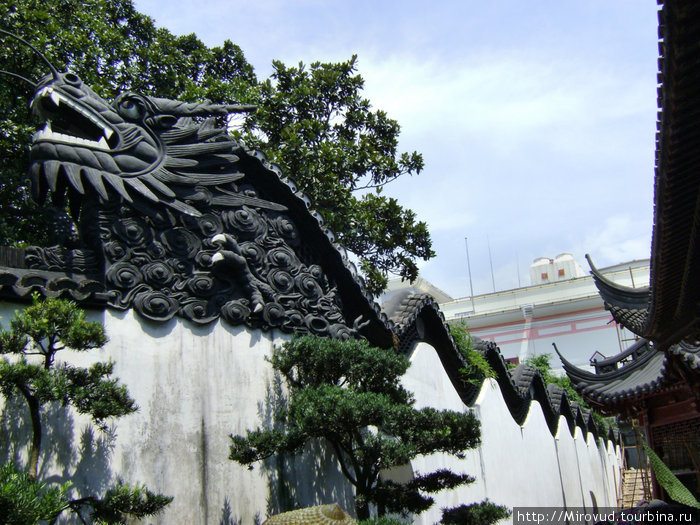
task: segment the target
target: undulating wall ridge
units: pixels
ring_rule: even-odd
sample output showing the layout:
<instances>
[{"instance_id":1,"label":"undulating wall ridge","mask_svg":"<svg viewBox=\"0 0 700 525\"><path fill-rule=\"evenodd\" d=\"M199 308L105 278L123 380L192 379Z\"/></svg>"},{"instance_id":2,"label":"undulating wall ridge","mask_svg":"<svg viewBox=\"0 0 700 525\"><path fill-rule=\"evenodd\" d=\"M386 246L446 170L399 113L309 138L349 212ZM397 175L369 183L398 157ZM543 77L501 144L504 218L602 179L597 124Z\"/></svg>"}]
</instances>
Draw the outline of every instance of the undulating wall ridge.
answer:
<instances>
[{"instance_id":1,"label":"undulating wall ridge","mask_svg":"<svg viewBox=\"0 0 700 525\"><path fill-rule=\"evenodd\" d=\"M475 339L473 345L486 359L497 375L496 380L506 404L514 421L521 425L529 411L533 400L539 404L551 434L556 436L562 416L572 436L577 426L585 433L591 432L596 438L603 437L617 443L620 437L612 427L599 428L590 410L584 409L576 402L570 400L565 390L555 384L546 384L540 372L529 365L521 364L514 369L509 369L497 345L493 342ZM465 358L458 349L436 301L430 295L413 293L408 290L390 304L388 314L393 322L400 342L399 349L404 353L409 353L417 342L427 342L435 348L452 383L465 405L473 405L480 391L480 386L473 384L461 371L467 364Z\"/></svg>"},{"instance_id":2,"label":"undulating wall ridge","mask_svg":"<svg viewBox=\"0 0 700 525\"><path fill-rule=\"evenodd\" d=\"M614 507L617 503L621 462L620 447L612 441L583 430L577 426L570 433L565 416L560 415L557 433L552 434L545 416L546 412L536 399L530 401L522 422L515 422L504 397L502 389L496 380L488 379L481 384L478 394L470 406L466 407L461 397L453 388L451 379L439 367L441 359L437 350L426 343L418 343L410 352L411 365L403 381L404 386L416 393L416 405L445 409L474 411L480 420L482 440L477 449L468 451L464 459L443 455L435 455L420 458L412 462L410 472L426 472L438 468L446 468L476 476L476 483L455 490L435 495L436 504L425 513L413 518L415 524L431 525L440 519L440 509L485 499L514 508L539 506L544 507L573 508L592 510L596 507ZM425 370L438 370L432 374L425 374Z\"/></svg>"}]
</instances>

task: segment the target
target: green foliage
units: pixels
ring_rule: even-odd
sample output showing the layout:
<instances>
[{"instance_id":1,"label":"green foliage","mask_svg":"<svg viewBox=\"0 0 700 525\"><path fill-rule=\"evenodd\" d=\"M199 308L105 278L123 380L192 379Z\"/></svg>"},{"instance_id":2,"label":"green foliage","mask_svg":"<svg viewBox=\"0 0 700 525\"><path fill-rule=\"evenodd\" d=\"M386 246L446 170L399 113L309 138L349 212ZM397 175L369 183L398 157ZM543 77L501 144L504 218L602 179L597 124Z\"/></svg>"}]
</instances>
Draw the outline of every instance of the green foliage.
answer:
<instances>
[{"instance_id":1,"label":"green foliage","mask_svg":"<svg viewBox=\"0 0 700 525\"><path fill-rule=\"evenodd\" d=\"M19 470L12 462L0 467L0 523L8 525L32 525L45 522L53 523L66 509L81 514L89 512L93 523L116 524L126 523L127 517L140 518L157 515L173 498L154 493L143 486L133 487L120 483L106 491L102 499L91 496L75 500L69 499L70 483L60 486L50 486L46 483L35 479L28 474Z\"/></svg>"},{"instance_id":2,"label":"green foliage","mask_svg":"<svg viewBox=\"0 0 700 525\"><path fill-rule=\"evenodd\" d=\"M371 292L378 293L385 287L387 271L412 280L418 276L417 260L434 257L427 225L396 201L380 194L382 187L403 175L418 174L424 167L420 153L397 153L400 125L382 111L374 110L361 94L364 82L356 72L356 56L345 62L289 67L275 60L273 78L259 82L240 48L228 40L218 47L208 48L194 34L178 36L155 26L153 20L135 10L132 0L108 0L90 3L77 0L33 0L0 4L0 27L24 38L44 54L59 70L69 68L105 99L129 90L155 96L191 101L207 99L217 103L256 103L260 109L248 118L241 133L247 143L259 147L290 176L313 201L314 206L347 248L359 256ZM21 81L0 75L0 209L0 238L16 245L47 244L52 218L50 212L37 207L28 196L26 151L35 128L26 108L32 88ZM47 66L28 48L4 35L0 49L1 68L21 75L35 82L49 72Z\"/></svg>"},{"instance_id":3,"label":"green foliage","mask_svg":"<svg viewBox=\"0 0 700 525\"><path fill-rule=\"evenodd\" d=\"M672 500L685 505L700 509L700 503L693 495L663 462L655 452L646 443L642 443L648 456L656 479L661 486Z\"/></svg>"},{"instance_id":4,"label":"green foliage","mask_svg":"<svg viewBox=\"0 0 700 525\"><path fill-rule=\"evenodd\" d=\"M356 488L356 512L360 519L369 518L369 504L375 504L382 514L386 512L399 513L422 512L434 501L426 494L472 482L474 478L444 470L417 476L409 483L401 484L379 478L380 472L409 462L418 455L439 452L460 455L479 444L479 423L474 414L435 410L431 408L415 409L412 395L401 386L400 377L409 368L408 360L394 351L371 347L365 340L341 341L310 336L295 338L280 348L275 349L270 360L274 369L280 372L289 386L289 402L276 416L278 420L274 429L250 429L245 436L232 436L230 459L248 465L277 454L298 452L309 440L320 439L330 444L343 473Z\"/></svg>"},{"instance_id":5,"label":"green foliage","mask_svg":"<svg viewBox=\"0 0 700 525\"><path fill-rule=\"evenodd\" d=\"M511 512L506 507L494 504L487 499L482 502L460 506L443 510L441 524L464 525L478 525L495 523L510 516Z\"/></svg>"},{"instance_id":6,"label":"green foliage","mask_svg":"<svg viewBox=\"0 0 700 525\"><path fill-rule=\"evenodd\" d=\"M383 508L387 513L405 513L406 509L410 509L414 513L419 513L429 508L434 502L433 498L425 496L420 492L433 493L471 483L475 481L474 477L464 474L456 474L446 469L442 469L426 475L417 475L409 482L405 484L400 484L385 480L379 482L371 500L378 506Z\"/></svg>"},{"instance_id":7,"label":"green foliage","mask_svg":"<svg viewBox=\"0 0 700 525\"><path fill-rule=\"evenodd\" d=\"M0 359L0 393L7 398L18 395L25 401L32 423L32 436L29 453L27 473L19 473L13 465L5 465L0 476L0 512L5 513L3 523L33 523L44 520L51 522L66 509L80 515L86 508L104 523L122 523L126 515L137 517L150 516L162 510L172 499L149 491L144 487L133 488L120 484L108 490L102 498L93 495L74 500L68 500L69 485L54 488L36 479L42 442L42 413L45 405L54 402L72 406L80 413L90 415L97 427L105 429L105 419L120 417L134 412L138 408L124 385L112 377L113 363L98 362L86 369L65 363L55 363L57 352L69 350L82 352L102 347L107 340L102 324L85 320L85 313L72 302L60 299L41 299L35 293L32 305L17 313L10 324L11 331L0 331L0 353L11 357Z\"/></svg>"},{"instance_id":8,"label":"green foliage","mask_svg":"<svg viewBox=\"0 0 700 525\"><path fill-rule=\"evenodd\" d=\"M400 519L386 516L379 516L381 517L376 517L365 520L358 521L358 525L406 525L412 523Z\"/></svg>"},{"instance_id":9,"label":"green foliage","mask_svg":"<svg viewBox=\"0 0 700 525\"><path fill-rule=\"evenodd\" d=\"M127 517L140 518L156 515L167 505L171 502L173 498L154 493L144 486L132 487L119 483L114 487L108 490L103 498L89 503L93 510L92 518L100 522L112 524L124 523Z\"/></svg>"},{"instance_id":10,"label":"green foliage","mask_svg":"<svg viewBox=\"0 0 700 525\"><path fill-rule=\"evenodd\" d=\"M33 525L42 522L52 523L68 506L69 502L66 494L70 487L69 484L59 487L49 487L45 484L20 471L12 462L0 467L0 523L8 525Z\"/></svg>"},{"instance_id":11,"label":"green foliage","mask_svg":"<svg viewBox=\"0 0 700 525\"><path fill-rule=\"evenodd\" d=\"M113 363L95 363L88 369L75 367L66 363L55 365L54 361L57 353L62 350L85 351L102 347L107 340L101 323L86 321L84 312L71 302L57 299L41 300L35 293L32 306L17 312L10 324L11 331L0 331L0 354L17 354L18 358L0 360L0 390L7 397L18 393L41 404L56 401L74 406L78 412L90 415L96 424L102 425L104 420L111 417L121 417L137 410L135 402L129 397L125 386L119 384L118 380L110 377L113 369Z\"/></svg>"},{"instance_id":12,"label":"green foliage","mask_svg":"<svg viewBox=\"0 0 700 525\"><path fill-rule=\"evenodd\" d=\"M385 288L387 271L414 281L418 274L417 259L428 259L434 256L427 225L416 220L414 212L403 208L396 200L381 195L381 187L402 176L420 173L424 167L422 156L418 152L398 154L397 148L400 125L382 110L372 110L370 102L360 95L365 82L357 72L357 56L347 61L339 63L313 63L307 68L302 62L296 67L289 67L278 61L273 61L274 75L259 85L259 110L248 119L246 140L260 148L296 181L302 191L310 197L328 225L339 237L340 243L360 257L362 269L367 278L370 292L378 293Z\"/></svg>"},{"instance_id":13,"label":"green foliage","mask_svg":"<svg viewBox=\"0 0 700 525\"><path fill-rule=\"evenodd\" d=\"M465 323L450 324L450 332L458 349L468 363L461 371L465 381L477 386L481 385L484 380L489 378L496 379L496 373L482 354L473 348L473 340Z\"/></svg>"}]
</instances>

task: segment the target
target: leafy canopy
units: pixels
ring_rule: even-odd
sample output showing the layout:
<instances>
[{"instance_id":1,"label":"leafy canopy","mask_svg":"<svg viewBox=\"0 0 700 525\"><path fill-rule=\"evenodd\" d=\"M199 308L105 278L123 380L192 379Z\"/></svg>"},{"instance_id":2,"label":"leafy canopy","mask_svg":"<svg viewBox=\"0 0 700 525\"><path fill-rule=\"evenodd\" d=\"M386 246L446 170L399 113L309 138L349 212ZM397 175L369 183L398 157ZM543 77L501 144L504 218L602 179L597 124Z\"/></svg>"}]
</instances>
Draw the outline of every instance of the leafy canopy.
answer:
<instances>
[{"instance_id":1,"label":"leafy canopy","mask_svg":"<svg viewBox=\"0 0 700 525\"><path fill-rule=\"evenodd\" d=\"M353 56L349 61L338 63L313 63L307 68L302 62L296 67L289 67L278 61L273 62L273 76L259 85L259 110L248 119L246 139L260 148L297 182L303 192L309 195L332 231L337 232L341 244L361 257L363 271L368 278L371 291L378 292L386 286L386 273L391 272L412 280L419 274L415 259L428 259L434 256L426 223L417 221L414 213L401 207L396 200L380 195L383 186L402 176L420 173L424 167L423 158L418 152L398 154L399 124L380 110L373 111L369 101L360 95L365 82L357 72L357 57Z\"/></svg>"},{"instance_id":2,"label":"leafy canopy","mask_svg":"<svg viewBox=\"0 0 700 525\"><path fill-rule=\"evenodd\" d=\"M414 397L401 385L400 378L409 367L409 361L392 350L373 347L363 340L341 341L311 336L295 338L274 351L270 361L274 369L281 373L289 388L289 402L276 414L277 422L272 429L260 428L248 431L246 435L232 436L230 458L240 463L249 465L277 454L298 453L309 440L320 439L329 444L344 475L355 488L358 519L369 519L369 504L375 504L381 513L419 513L431 506L434 500L425 494L473 482L473 477L444 470L416 476L410 482L401 484L380 477L382 471L406 464L419 455L440 452L459 455L479 444L479 422L473 414L414 407Z\"/></svg>"},{"instance_id":3,"label":"leafy canopy","mask_svg":"<svg viewBox=\"0 0 700 525\"><path fill-rule=\"evenodd\" d=\"M368 282L368 290L376 294L384 288L388 271L413 280L418 274L417 260L434 257L426 224L417 220L415 213L380 193L384 186L402 176L420 173L424 166L420 153L398 153L399 124L382 111L373 111L368 100L361 96L364 83L357 71L357 57L341 63L316 63L291 68L275 60L272 78L259 82L240 48L227 39L221 46L207 48L195 34L178 36L155 26L153 20L135 10L132 0L106 0L92 3L75 0L29 0L0 3L0 27L24 38L45 55L58 69L69 68L105 99L130 90L153 96L191 101L207 99L217 103L255 103L259 109L247 121L239 133L249 144L261 149L312 198L315 207L342 243L359 257ZM11 77L0 75L0 229L5 244L44 244L50 240L51 212L39 208L29 199L26 150L35 129L27 110L27 100L33 95L31 86ZM1 68L23 76L35 82L48 73L46 64L28 48L4 35L0 49Z\"/></svg>"},{"instance_id":4,"label":"leafy canopy","mask_svg":"<svg viewBox=\"0 0 700 525\"><path fill-rule=\"evenodd\" d=\"M0 392L6 399L19 395L24 401L32 422L32 437L29 450L27 472L21 472L12 464L5 465L0 471L0 521L11 523L37 523L41 521L53 522L63 511L70 510L82 518L80 511L86 508L91 511L94 519L99 519L106 523L122 523L126 516L142 517L156 514L173 499L150 491L145 487L131 487L120 483L106 491L102 496L90 495L75 499L69 499L70 483L57 487L37 479L39 457L42 448L43 409L50 403L70 405L78 412L90 416L97 428L106 429L105 419L125 416L137 410L136 403L129 395L125 386L112 376L113 363L97 362L87 369L56 361L57 353L66 350L84 352L102 347L108 341L101 324L85 320L85 313L72 302L60 299L41 299L35 293L32 305L17 313L10 324L11 331L0 330L0 354L8 356L0 359Z\"/></svg>"}]
</instances>

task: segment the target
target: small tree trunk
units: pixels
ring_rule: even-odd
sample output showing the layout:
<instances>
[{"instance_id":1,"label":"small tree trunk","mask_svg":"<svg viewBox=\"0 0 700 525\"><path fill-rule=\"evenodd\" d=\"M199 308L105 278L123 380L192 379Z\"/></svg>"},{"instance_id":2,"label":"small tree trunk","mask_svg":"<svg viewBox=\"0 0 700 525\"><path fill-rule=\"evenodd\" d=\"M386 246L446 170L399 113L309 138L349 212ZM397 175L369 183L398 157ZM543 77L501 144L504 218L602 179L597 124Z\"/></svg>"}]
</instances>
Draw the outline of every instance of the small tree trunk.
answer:
<instances>
[{"instance_id":1,"label":"small tree trunk","mask_svg":"<svg viewBox=\"0 0 700 525\"><path fill-rule=\"evenodd\" d=\"M36 479L38 471L38 463L42 437L42 432L40 414L40 406L38 401L26 387L20 387L19 389L26 401L29 409L32 425L32 441L29 456L28 473L30 477Z\"/></svg>"},{"instance_id":2,"label":"small tree trunk","mask_svg":"<svg viewBox=\"0 0 700 525\"><path fill-rule=\"evenodd\" d=\"M370 519L370 513L369 506L366 500L362 495L358 494L355 501L355 510L357 517L358 521Z\"/></svg>"}]
</instances>

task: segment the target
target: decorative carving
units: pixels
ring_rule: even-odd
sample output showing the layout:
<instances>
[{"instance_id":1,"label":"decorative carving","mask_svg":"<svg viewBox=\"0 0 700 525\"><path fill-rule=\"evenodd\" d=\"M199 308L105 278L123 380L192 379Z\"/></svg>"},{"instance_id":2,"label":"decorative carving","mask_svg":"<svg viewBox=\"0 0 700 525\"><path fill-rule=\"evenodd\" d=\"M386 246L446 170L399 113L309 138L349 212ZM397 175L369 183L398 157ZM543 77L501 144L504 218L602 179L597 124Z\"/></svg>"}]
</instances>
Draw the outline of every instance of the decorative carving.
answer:
<instances>
[{"instance_id":1,"label":"decorative carving","mask_svg":"<svg viewBox=\"0 0 700 525\"><path fill-rule=\"evenodd\" d=\"M280 211L246 208L223 211L221 220L210 212L197 218L182 216L175 217L169 228L164 228L149 216L136 214L133 209L123 206L104 207L99 216L100 238L103 243L106 269L105 282L111 294L110 304L118 308L132 307L147 319L163 321L179 315L198 323L209 323L219 315L232 324L246 324L260 328L279 328L285 331L306 331L344 337L352 335L354 330L347 327L342 314L339 296L319 265L305 263L286 240L298 238L296 228L290 219L282 216ZM220 225L225 225L225 232L202 238L202 232L213 233L218 231Z\"/></svg>"},{"instance_id":2,"label":"decorative carving","mask_svg":"<svg viewBox=\"0 0 700 525\"><path fill-rule=\"evenodd\" d=\"M70 249L58 246L44 248L36 247L27 247L25 254L25 264L27 268L50 271L68 271L85 274L89 274L98 272L98 258L92 250Z\"/></svg>"},{"instance_id":3,"label":"decorative carving","mask_svg":"<svg viewBox=\"0 0 700 525\"><path fill-rule=\"evenodd\" d=\"M317 256L300 243L299 229L286 205L266 195L266 185L251 176L240 158L254 158L223 129L216 127L212 119L195 123L190 117L220 116L251 108L231 105L188 104L129 93L121 95L110 105L72 75L55 73L38 86L32 106L38 116L52 123L35 134L31 154L31 171L36 195L42 199L46 191L53 191L53 201L60 203L69 193L80 238L74 241L80 249L34 248L26 257L30 268L63 271L71 265L84 271L97 271L103 278L109 305L119 309L134 308L140 315L155 321L165 321L177 315L199 323L208 323L220 316L229 323L348 337L356 333L345 321L337 288L317 263ZM306 201L293 194L296 207L307 213ZM267 178L279 186L278 173ZM258 169L267 169L256 159Z\"/></svg>"}]
</instances>

